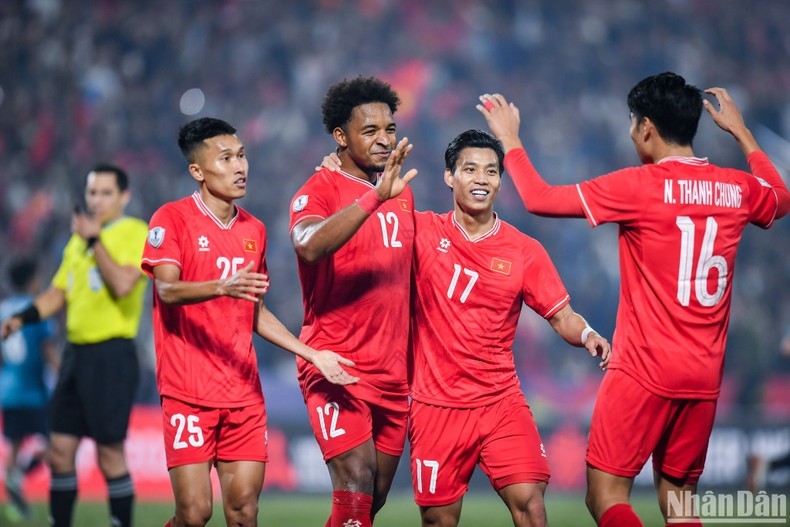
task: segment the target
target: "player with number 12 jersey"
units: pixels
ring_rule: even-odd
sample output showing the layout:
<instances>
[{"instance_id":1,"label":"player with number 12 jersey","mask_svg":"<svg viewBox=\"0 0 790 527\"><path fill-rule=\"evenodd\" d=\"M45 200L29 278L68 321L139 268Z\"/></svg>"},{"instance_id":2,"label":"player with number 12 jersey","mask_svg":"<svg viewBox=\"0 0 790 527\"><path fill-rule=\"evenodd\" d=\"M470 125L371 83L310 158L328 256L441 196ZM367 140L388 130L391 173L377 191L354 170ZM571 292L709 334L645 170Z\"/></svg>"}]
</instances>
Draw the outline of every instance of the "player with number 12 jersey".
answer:
<instances>
[{"instance_id":1,"label":"player with number 12 jersey","mask_svg":"<svg viewBox=\"0 0 790 527\"><path fill-rule=\"evenodd\" d=\"M344 388L361 399L406 410L407 380L407 358L409 314L409 289L411 257L414 232L414 197L408 186L398 197L384 202L346 243L330 257L310 265L299 259L299 276L302 283L305 315L300 340L315 348L331 349L355 362L355 369L362 381ZM291 227L309 218L326 219L353 202L375 187L372 183L344 172L333 172L323 167L297 193L292 205ZM320 374L308 363L298 358L299 380L307 392L314 382L322 380ZM360 310L364 310L369 316L360 316Z\"/></svg>"}]
</instances>

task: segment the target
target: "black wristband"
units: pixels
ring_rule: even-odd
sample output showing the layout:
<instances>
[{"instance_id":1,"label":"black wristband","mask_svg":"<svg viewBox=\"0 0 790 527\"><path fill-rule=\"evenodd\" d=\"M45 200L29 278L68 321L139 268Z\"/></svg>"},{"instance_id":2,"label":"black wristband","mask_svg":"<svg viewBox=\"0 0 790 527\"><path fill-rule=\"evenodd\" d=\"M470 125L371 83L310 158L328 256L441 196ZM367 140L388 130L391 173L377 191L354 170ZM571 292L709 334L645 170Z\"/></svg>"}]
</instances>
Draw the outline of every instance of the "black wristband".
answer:
<instances>
[{"instance_id":1,"label":"black wristband","mask_svg":"<svg viewBox=\"0 0 790 527\"><path fill-rule=\"evenodd\" d=\"M14 317L19 317L21 320L23 325L39 322L41 319L40 313L34 303L30 305L30 306L14 315Z\"/></svg>"},{"instance_id":2,"label":"black wristband","mask_svg":"<svg viewBox=\"0 0 790 527\"><path fill-rule=\"evenodd\" d=\"M98 236L92 236L86 239L87 247L88 248L92 248L94 244L98 242L99 240Z\"/></svg>"}]
</instances>

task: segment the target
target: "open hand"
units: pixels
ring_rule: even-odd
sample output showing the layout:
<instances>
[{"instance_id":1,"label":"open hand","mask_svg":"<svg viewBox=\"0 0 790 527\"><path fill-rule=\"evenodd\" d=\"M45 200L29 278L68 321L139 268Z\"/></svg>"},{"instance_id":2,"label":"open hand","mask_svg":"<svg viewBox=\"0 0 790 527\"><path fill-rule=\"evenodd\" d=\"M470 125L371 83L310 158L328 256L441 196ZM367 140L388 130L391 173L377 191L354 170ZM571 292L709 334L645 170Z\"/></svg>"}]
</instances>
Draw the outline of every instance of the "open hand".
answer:
<instances>
[{"instance_id":1,"label":"open hand","mask_svg":"<svg viewBox=\"0 0 790 527\"><path fill-rule=\"evenodd\" d=\"M341 356L335 352L325 350L316 352L312 359L312 363L324 376L328 381L334 384L345 385L356 383L360 380L358 377L353 376L343 369L341 365L352 367L356 365L354 362Z\"/></svg>"},{"instance_id":2,"label":"open hand","mask_svg":"<svg viewBox=\"0 0 790 527\"><path fill-rule=\"evenodd\" d=\"M267 292L270 284L268 275L251 271L255 262L251 262L223 281L221 287L222 295L246 300L256 302Z\"/></svg>"},{"instance_id":3,"label":"open hand","mask_svg":"<svg viewBox=\"0 0 790 527\"><path fill-rule=\"evenodd\" d=\"M601 359L599 366L602 371L607 369L611 356L611 345L605 338L594 332L589 334L589 335L584 345L592 357L600 357Z\"/></svg>"},{"instance_id":4,"label":"open hand","mask_svg":"<svg viewBox=\"0 0 790 527\"><path fill-rule=\"evenodd\" d=\"M382 172L376 187L377 192L381 200L384 201L396 197L405 189L408 184L418 173L416 169L410 169L402 178L400 175L403 163L411 150L413 145L408 142L408 138L404 137L398 143L395 149L391 152L386 164L384 171Z\"/></svg>"}]
</instances>

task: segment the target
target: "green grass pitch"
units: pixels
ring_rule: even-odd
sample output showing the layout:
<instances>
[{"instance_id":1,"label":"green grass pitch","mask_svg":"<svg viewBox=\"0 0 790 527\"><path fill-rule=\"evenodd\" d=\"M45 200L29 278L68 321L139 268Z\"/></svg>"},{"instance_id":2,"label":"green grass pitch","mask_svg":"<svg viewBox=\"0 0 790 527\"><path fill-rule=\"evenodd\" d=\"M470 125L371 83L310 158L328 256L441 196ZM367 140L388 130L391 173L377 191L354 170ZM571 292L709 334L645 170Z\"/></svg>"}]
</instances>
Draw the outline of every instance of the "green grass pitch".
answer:
<instances>
[{"instance_id":1,"label":"green grass pitch","mask_svg":"<svg viewBox=\"0 0 790 527\"><path fill-rule=\"evenodd\" d=\"M330 501L329 495L303 495L269 494L264 493L260 501L259 524L264 527L323 527L329 513ZM505 505L492 492L466 495L460 525L464 526L505 527L513 526ZM546 499L549 523L553 527L595 527L586 509L581 495L549 495ZM376 519L375 527L420 526L419 512L410 495L401 494L390 497L387 504ZM172 504L143 502L135 504L135 527L163 527L172 512ZM106 503L91 503L79 502L75 514L74 527L101 527L110 526ZM633 505L647 527L663 527L657 504L652 496L647 494L635 498ZM0 516L0 525L12 527L47 527L46 503L34 503L34 518L29 522L10 523L5 516L5 509ZM218 527L225 525L221 505L216 505L213 516L208 525Z\"/></svg>"}]
</instances>

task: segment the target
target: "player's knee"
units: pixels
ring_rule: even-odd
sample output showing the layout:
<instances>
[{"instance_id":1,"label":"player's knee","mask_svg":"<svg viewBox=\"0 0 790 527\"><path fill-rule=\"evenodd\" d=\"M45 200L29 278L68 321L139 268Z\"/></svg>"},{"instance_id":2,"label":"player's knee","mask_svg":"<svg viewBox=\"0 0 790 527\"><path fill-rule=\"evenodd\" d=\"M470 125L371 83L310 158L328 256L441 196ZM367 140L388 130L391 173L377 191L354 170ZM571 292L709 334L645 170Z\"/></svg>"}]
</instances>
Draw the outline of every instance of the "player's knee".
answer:
<instances>
[{"instance_id":1,"label":"player's knee","mask_svg":"<svg viewBox=\"0 0 790 527\"><path fill-rule=\"evenodd\" d=\"M522 499L515 502L510 506L510 510L515 526L543 527L547 524L545 507L542 495L537 494L526 496Z\"/></svg>"},{"instance_id":2,"label":"player's knee","mask_svg":"<svg viewBox=\"0 0 790 527\"><path fill-rule=\"evenodd\" d=\"M372 495L374 490L375 468L368 463L351 460L339 466L334 467L335 479L342 489L352 491L361 492Z\"/></svg>"},{"instance_id":3,"label":"player's knee","mask_svg":"<svg viewBox=\"0 0 790 527\"><path fill-rule=\"evenodd\" d=\"M253 526L257 524L258 506L258 495L250 492L247 496L237 496L231 501L225 504L225 514L228 520L229 525Z\"/></svg>"},{"instance_id":4,"label":"player's knee","mask_svg":"<svg viewBox=\"0 0 790 527\"><path fill-rule=\"evenodd\" d=\"M176 513L176 517L179 521L178 523L186 527L204 527L211 518L213 509L211 501L203 503L194 502L177 507Z\"/></svg>"},{"instance_id":5,"label":"player's knee","mask_svg":"<svg viewBox=\"0 0 790 527\"><path fill-rule=\"evenodd\" d=\"M422 527L457 527L459 519L457 515L447 509L439 507L427 507L422 512Z\"/></svg>"}]
</instances>

